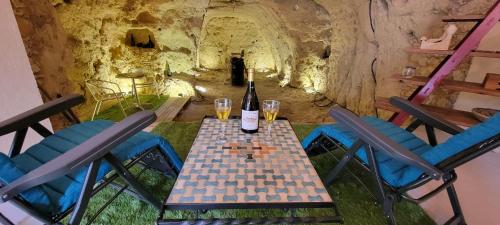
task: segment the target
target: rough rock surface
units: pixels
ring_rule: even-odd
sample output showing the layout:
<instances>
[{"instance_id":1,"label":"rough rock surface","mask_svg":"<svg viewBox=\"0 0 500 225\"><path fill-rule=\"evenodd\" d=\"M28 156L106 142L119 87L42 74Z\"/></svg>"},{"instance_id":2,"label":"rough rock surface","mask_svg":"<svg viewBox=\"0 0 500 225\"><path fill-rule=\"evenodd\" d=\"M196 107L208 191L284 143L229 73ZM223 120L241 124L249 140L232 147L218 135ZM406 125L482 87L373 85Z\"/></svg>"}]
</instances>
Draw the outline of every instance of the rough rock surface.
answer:
<instances>
[{"instance_id":1,"label":"rough rock surface","mask_svg":"<svg viewBox=\"0 0 500 225\"><path fill-rule=\"evenodd\" d=\"M74 90L68 80L76 84L79 91L84 92L84 80L90 78L110 80L120 83L126 91L130 91L130 81L116 79L115 74L141 69L153 74L162 74L167 62L173 73L198 75L198 71L206 69L226 69L231 53L245 51L246 64L277 78L279 84L303 89L308 92L318 92L360 114L372 114L376 112L374 105L375 96L389 97L395 95L408 96L415 87L405 86L390 78L393 74L400 73L405 65L417 66L417 74L427 76L439 63L442 58L407 54L403 48L419 45L420 36L434 37L440 35L445 24L439 21L441 16L455 14L484 14L495 1L491 0L422 0L418 1L398 0L218 0L142 0L138 1L128 0L73 1L51 0L53 9L46 0L26 1L12 0L33 67L38 77L44 77L43 86L50 82L55 82L53 87L68 90ZM130 47L127 32L146 28L154 37L154 48ZM456 96L440 89L430 99L431 104L450 107ZM190 86L181 80L170 80L168 84L171 95L195 93ZM468 66L465 62L453 75L453 79L463 80ZM470 26L460 24L454 43L456 44ZM171 90L182 83L177 92Z\"/></svg>"},{"instance_id":2,"label":"rough rock surface","mask_svg":"<svg viewBox=\"0 0 500 225\"><path fill-rule=\"evenodd\" d=\"M30 62L37 84L44 91L43 96L45 102L50 98L55 98L59 95L63 95L77 91L78 87L66 76L71 73L72 66L74 58L70 46L70 41L67 37L63 28L57 18L56 11L48 1L30 0L12 0L11 2ZM66 121L58 115L50 120L55 129L65 126Z\"/></svg>"}]
</instances>

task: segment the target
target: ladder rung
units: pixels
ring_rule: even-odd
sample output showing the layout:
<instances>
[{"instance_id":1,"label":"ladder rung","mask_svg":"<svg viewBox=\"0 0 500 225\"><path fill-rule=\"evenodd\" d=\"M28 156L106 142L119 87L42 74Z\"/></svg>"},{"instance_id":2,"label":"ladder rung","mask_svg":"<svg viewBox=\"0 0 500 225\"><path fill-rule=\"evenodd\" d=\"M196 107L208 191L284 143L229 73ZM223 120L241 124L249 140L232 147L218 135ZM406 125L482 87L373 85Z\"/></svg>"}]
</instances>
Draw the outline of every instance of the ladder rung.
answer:
<instances>
[{"instance_id":1,"label":"ladder rung","mask_svg":"<svg viewBox=\"0 0 500 225\"><path fill-rule=\"evenodd\" d=\"M500 97L500 91L498 90L485 89L481 83L468 82L464 81L448 80L443 80L439 85L440 88L456 91L473 93L485 95L496 96ZM398 74L391 76L396 79L405 84L410 85L423 86L429 81L428 77L421 76L417 76L410 78L405 78Z\"/></svg>"},{"instance_id":2,"label":"ladder rung","mask_svg":"<svg viewBox=\"0 0 500 225\"><path fill-rule=\"evenodd\" d=\"M457 125L469 127L481 122L472 114L474 113L458 110L445 108L433 106L425 105L420 105L425 109L439 117ZM389 103L389 99L381 97L377 97L376 100L375 107L381 109L394 112L399 112L400 110Z\"/></svg>"},{"instance_id":3,"label":"ladder rung","mask_svg":"<svg viewBox=\"0 0 500 225\"><path fill-rule=\"evenodd\" d=\"M430 49L410 48L404 49L409 53L423 54L440 55L446 56L447 55L451 55L456 51L452 50L436 50ZM500 58L500 52L496 51L475 50L470 53L469 56L479 57L490 58Z\"/></svg>"},{"instance_id":4,"label":"ladder rung","mask_svg":"<svg viewBox=\"0 0 500 225\"><path fill-rule=\"evenodd\" d=\"M442 19L443 22L479 22L483 20L485 16L481 15L452 15L450 16L444 16Z\"/></svg>"}]
</instances>

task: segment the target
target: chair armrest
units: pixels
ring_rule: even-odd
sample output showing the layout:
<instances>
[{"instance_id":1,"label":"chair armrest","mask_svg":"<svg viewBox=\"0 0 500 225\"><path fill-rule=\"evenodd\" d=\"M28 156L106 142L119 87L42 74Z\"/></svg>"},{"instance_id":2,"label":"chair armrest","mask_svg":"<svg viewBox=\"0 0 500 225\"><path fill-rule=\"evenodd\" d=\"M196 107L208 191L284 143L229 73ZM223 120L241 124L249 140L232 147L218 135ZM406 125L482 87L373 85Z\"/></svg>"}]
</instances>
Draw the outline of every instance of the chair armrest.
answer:
<instances>
[{"instance_id":1,"label":"chair armrest","mask_svg":"<svg viewBox=\"0 0 500 225\"><path fill-rule=\"evenodd\" d=\"M51 101L32 109L11 118L4 121L0 122L0 136L26 128L33 124L37 123L51 116L65 111L71 108L84 102L83 96L79 95L69 95Z\"/></svg>"},{"instance_id":2,"label":"chair armrest","mask_svg":"<svg viewBox=\"0 0 500 225\"><path fill-rule=\"evenodd\" d=\"M336 121L352 131L359 138L365 143L380 151L382 151L391 157L409 165L415 166L434 179L438 179L442 176L442 172L434 166L419 157L383 134L379 131L365 123L365 122L351 112L340 107L336 106L331 109L330 114Z\"/></svg>"},{"instance_id":3,"label":"chair armrest","mask_svg":"<svg viewBox=\"0 0 500 225\"><path fill-rule=\"evenodd\" d=\"M104 84L108 84L112 86L117 89L118 92L122 92L120 87L118 83L110 81L98 79L94 80L88 80L91 82L97 82L101 84L91 84L98 88L103 89L109 89L115 91L117 90L108 87L104 87L103 83Z\"/></svg>"},{"instance_id":4,"label":"chair armrest","mask_svg":"<svg viewBox=\"0 0 500 225\"><path fill-rule=\"evenodd\" d=\"M413 104L407 100L400 97L391 97L389 101L391 104L397 107L413 116L423 122L423 123L439 129L450 134L454 135L463 132L463 129L451 123L444 119L438 117L430 113L422 107L418 105Z\"/></svg>"},{"instance_id":5,"label":"chair armrest","mask_svg":"<svg viewBox=\"0 0 500 225\"><path fill-rule=\"evenodd\" d=\"M120 92L122 92L120 87L118 83L109 81L104 81L106 82L113 85L117 88L118 92L122 93Z\"/></svg>"},{"instance_id":6,"label":"chair armrest","mask_svg":"<svg viewBox=\"0 0 500 225\"><path fill-rule=\"evenodd\" d=\"M105 91L109 91L109 92L105 94L111 94L115 95L117 94L117 90L116 92L114 89L106 87L100 87L101 89ZM118 93L122 93L120 92L119 92ZM119 89L118 91L120 91Z\"/></svg>"},{"instance_id":7,"label":"chair armrest","mask_svg":"<svg viewBox=\"0 0 500 225\"><path fill-rule=\"evenodd\" d=\"M4 187L0 189L0 202L5 202L22 192L30 188L43 184L60 177L73 172L83 167L88 165L92 162L103 157L118 145L122 143L151 124L156 120L156 116L153 112L147 111L143 111L134 114L106 129L65 153L46 163L28 173Z\"/></svg>"}]
</instances>

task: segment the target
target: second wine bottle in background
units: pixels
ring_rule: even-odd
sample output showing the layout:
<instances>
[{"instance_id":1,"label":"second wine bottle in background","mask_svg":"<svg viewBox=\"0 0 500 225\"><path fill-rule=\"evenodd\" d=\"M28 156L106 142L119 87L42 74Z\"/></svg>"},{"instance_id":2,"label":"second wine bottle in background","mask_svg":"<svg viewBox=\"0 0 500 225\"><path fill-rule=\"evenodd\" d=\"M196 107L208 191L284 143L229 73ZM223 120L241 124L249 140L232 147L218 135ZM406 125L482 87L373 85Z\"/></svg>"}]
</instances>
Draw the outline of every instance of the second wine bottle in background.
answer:
<instances>
[{"instance_id":1,"label":"second wine bottle in background","mask_svg":"<svg viewBox=\"0 0 500 225\"><path fill-rule=\"evenodd\" d=\"M258 132L259 122L259 103L255 88L254 77L254 69L247 69L248 79L248 84L247 89L242 101L242 108L241 119L242 117L241 126L241 130L245 133L254 133Z\"/></svg>"}]
</instances>

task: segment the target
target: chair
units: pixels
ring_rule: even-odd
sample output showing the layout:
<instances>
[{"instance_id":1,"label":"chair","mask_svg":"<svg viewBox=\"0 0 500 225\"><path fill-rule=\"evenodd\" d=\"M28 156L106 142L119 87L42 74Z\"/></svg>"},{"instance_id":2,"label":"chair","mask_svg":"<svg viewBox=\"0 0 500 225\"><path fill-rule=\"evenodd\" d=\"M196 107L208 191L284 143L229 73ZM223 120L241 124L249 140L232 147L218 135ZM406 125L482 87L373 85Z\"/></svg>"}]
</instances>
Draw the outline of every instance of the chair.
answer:
<instances>
[{"instance_id":1,"label":"chair","mask_svg":"<svg viewBox=\"0 0 500 225\"><path fill-rule=\"evenodd\" d=\"M85 81L86 86L89 90L96 103L93 113L90 120L94 120L95 116L99 114L100 109L103 102L113 100L117 101L122 112L124 117L128 117L122 104L122 100L128 109L128 105L125 99L125 93L121 91L121 90L118 84L110 81L106 81L97 79L89 79Z\"/></svg>"},{"instance_id":2,"label":"chair","mask_svg":"<svg viewBox=\"0 0 500 225\"><path fill-rule=\"evenodd\" d=\"M144 77L140 79L141 82L136 83L136 88L149 88L153 90L156 96L157 96L159 100L162 93L164 86L165 88L166 77L170 74L165 72L167 71L163 71L164 75L162 75L160 71L156 70L139 68L140 69L135 69L128 71L130 72L139 73L144 75ZM147 68L152 68L151 63L147 62L142 62L143 65Z\"/></svg>"},{"instance_id":3,"label":"chair","mask_svg":"<svg viewBox=\"0 0 500 225\"><path fill-rule=\"evenodd\" d=\"M334 107L329 114L336 120L336 124L322 126L312 131L302 142L303 147L310 156L324 153L339 147L347 150L338 164L328 175L324 181L327 186L332 184L339 173L351 159L355 158L370 172L375 181L378 195L377 199L382 205L385 216L389 224L396 224L393 212L393 204L403 198L415 203L420 203L446 189L455 215L445 224L466 224L453 183L457 180L455 168L489 151L494 149L500 145L500 112L486 121L466 130L456 126L427 112L423 108L398 97L394 97L390 99L391 104L412 115L416 120L405 129L401 128L389 122L372 117L359 118L349 111L340 107ZM407 191L420 187L433 179L437 180L441 179L442 183L439 187L417 198L408 196ZM443 143L437 144L434 128L454 135ZM425 126L429 144L411 133L421 125Z\"/></svg>"},{"instance_id":4,"label":"chair","mask_svg":"<svg viewBox=\"0 0 500 225\"><path fill-rule=\"evenodd\" d=\"M157 74L153 76L146 76L142 79L142 83L137 83L136 86L138 88L153 88L155 94L158 98L159 99L162 93L164 85L165 87L166 77L160 74Z\"/></svg>"},{"instance_id":5,"label":"chair","mask_svg":"<svg viewBox=\"0 0 500 225\"><path fill-rule=\"evenodd\" d=\"M29 214L47 224L59 224L63 218L71 214L68 224L79 224L82 219L90 198L109 184L118 185L112 182L117 178L121 176L127 185L120 185L120 190L117 195L131 187L130 193L160 210L161 203L142 187L132 173L128 169L135 165L142 166L143 170L152 168L166 176L177 176L183 164L168 141L158 136L141 131L156 120L156 116L153 112L147 111L138 112L118 123L102 120L79 123L53 133L38 123L52 115L66 111L84 101L83 96L71 95L52 101L0 123L0 136L15 132L11 148L8 156L0 152L0 203L9 201ZM41 142L30 147L25 152L20 153L26 133L30 127L44 138ZM6 219L0 215L0 219Z\"/></svg>"}]
</instances>

